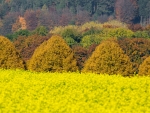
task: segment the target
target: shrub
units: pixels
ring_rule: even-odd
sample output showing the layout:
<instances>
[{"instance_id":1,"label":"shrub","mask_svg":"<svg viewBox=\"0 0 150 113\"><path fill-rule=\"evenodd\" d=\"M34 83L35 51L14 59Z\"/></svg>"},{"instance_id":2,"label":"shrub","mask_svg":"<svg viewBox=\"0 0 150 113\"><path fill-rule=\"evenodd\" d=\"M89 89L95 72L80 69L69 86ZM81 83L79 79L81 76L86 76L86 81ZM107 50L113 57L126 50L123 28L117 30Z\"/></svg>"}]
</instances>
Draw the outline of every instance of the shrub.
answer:
<instances>
[{"instance_id":1,"label":"shrub","mask_svg":"<svg viewBox=\"0 0 150 113\"><path fill-rule=\"evenodd\" d=\"M126 54L129 56L130 60L131 61L133 65L133 69L135 73L138 73L138 70L139 66L145 59L146 58L150 55L150 41L149 39L139 38L134 38L128 39L130 38L126 38L124 39L118 40L118 43L125 53Z\"/></svg>"},{"instance_id":2,"label":"shrub","mask_svg":"<svg viewBox=\"0 0 150 113\"><path fill-rule=\"evenodd\" d=\"M48 33L48 29L44 26L40 26L36 28L33 32L33 34L37 34L42 36L46 36Z\"/></svg>"},{"instance_id":3,"label":"shrub","mask_svg":"<svg viewBox=\"0 0 150 113\"><path fill-rule=\"evenodd\" d=\"M139 67L139 73L137 74L142 75L148 76L149 74L150 76L150 56L148 57L147 57Z\"/></svg>"},{"instance_id":4,"label":"shrub","mask_svg":"<svg viewBox=\"0 0 150 113\"><path fill-rule=\"evenodd\" d=\"M97 34L98 35L87 35L83 37L80 43L83 47L87 48L91 46L93 44L100 44L101 41L105 39L106 38L104 38Z\"/></svg>"},{"instance_id":5,"label":"shrub","mask_svg":"<svg viewBox=\"0 0 150 113\"><path fill-rule=\"evenodd\" d=\"M70 29L74 30L78 32L78 28L79 30L78 26L73 25L69 25L67 26L63 26L65 27L61 26L55 27L50 31L50 34L61 35L63 31L67 30L65 29Z\"/></svg>"},{"instance_id":6,"label":"shrub","mask_svg":"<svg viewBox=\"0 0 150 113\"><path fill-rule=\"evenodd\" d=\"M93 45L89 46L87 53L88 53L88 57L90 57L95 50L95 48L100 44L91 44Z\"/></svg>"},{"instance_id":7,"label":"shrub","mask_svg":"<svg viewBox=\"0 0 150 113\"><path fill-rule=\"evenodd\" d=\"M88 28L88 30L92 28L94 28L98 30L101 30L103 25L100 23L96 21L90 21L92 22L87 22L84 24L80 26L79 27L79 31L86 31Z\"/></svg>"},{"instance_id":8,"label":"shrub","mask_svg":"<svg viewBox=\"0 0 150 113\"><path fill-rule=\"evenodd\" d=\"M54 35L47 41L41 44L35 51L29 62L29 70L38 71L49 71L54 72L71 71L77 71L76 60L72 51L62 38L62 37L55 35Z\"/></svg>"},{"instance_id":9,"label":"shrub","mask_svg":"<svg viewBox=\"0 0 150 113\"><path fill-rule=\"evenodd\" d=\"M131 74L132 72L132 65L130 61L128 56L124 54L123 50L122 50L116 42L108 41L108 40L103 42L98 46L97 46L95 50L91 56L87 61L85 64L85 65L82 71L85 72L103 73L112 74L120 74L126 76Z\"/></svg>"},{"instance_id":10,"label":"shrub","mask_svg":"<svg viewBox=\"0 0 150 113\"><path fill-rule=\"evenodd\" d=\"M30 59L34 52L34 51L40 44L49 39L49 37L47 36L42 36L35 34L36 35L31 35L27 37L25 36L20 36L13 42L16 48L19 52L21 56L23 59L24 60L26 61Z\"/></svg>"},{"instance_id":11,"label":"shrub","mask_svg":"<svg viewBox=\"0 0 150 113\"><path fill-rule=\"evenodd\" d=\"M127 28L127 25L124 23L120 21L116 20L112 20L107 22L106 21L103 25L103 28Z\"/></svg>"},{"instance_id":12,"label":"shrub","mask_svg":"<svg viewBox=\"0 0 150 113\"><path fill-rule=\"evenodd\" d=\"M133 36L133 32L131 30L124 28L105 28L105 30L104 28L100 34L101 36L106 37L112 37L123 38L127 38L125 37L131 38Z\"/></svg>"},{"instance_id":13,"label":"shrub","mask_svg":"<svg viewBox=\"0 0 150 113\"><path fill-rule=\"evenodd\" d=\"M82 34L83 37L87 35L91 35L98 34L102 31L101 30L93 27L89 29L87 29L83 32L82 30L83 33Z\"/></svg>"},{"instance_id":14,"label":"shrub","mask_svg":"<svg viewBox=\"0 0 150 113\"><path fill-rule=\"evenodd\" d=\"M150 31L150 24L148 24L145 28L144 26L144 30L149 31Z\"/></svg>"},{"instance_id":15,"label":"shrub","mask_svg":"<svg viewBox=\"0 0 150 113\"><path fill-rule=\"evenodd\" d=\"M26 30L21 30L17 31L12 34L9 34L5 36L12 41L16 40L19 36L27 36L31 35L30 31Z\"/></svg>"},{"instance_id":16,"label":"shrub","mask_svg":"<svg viewBox=\"0 0 150 113\"><path fill-rule=\"evenodd\" d=\"M15 68L25 69L25 67L24 63L19 54L16 50L13 44L6 38L2 36L0 36L0 68L9 69L17 69Z\"/></svg>"},{"instance_id":17,"label":"shrub","mask_svg":"<svg viewBox=\"0 0 150 113\"><path fill-rule=\"evenodd\" d=\"M129 29L135 32L138 31L142 31L143 29L141 25L142 24L129 24L128 27Z\"/></svg>"},{"instance_id":18,"label":"shrub","mask_svg":"<svg viewBox=\"0 0 150 113\"><path fill-rule=\"evenodd\" d=\"M78 32L74 29L71 29L67 28L69 29L64 29L61 34L62 37L65 38L69 38L67 37L73 38L76 42L80 42L81 38L81 37Z\"/></svg>"},{"instance_id":19,"label":"shrub","mask_svg":"<svg viewBox=\"0 0 150 113\"><path fill-rule=\"evenodd\" d=\"M64 39L69 46L71 47L76 44L78 43L74 40L74 39L70 37L68 37L64 38Z\"/></svg>"},{"instance_id":20,"label":"shrub","mask_svg":"<svg viewBox=\"0 0 150 113\"><path fill-rule=\"evenodd\" d=\"M77 26L73 25L67 25L69 26L61 27L63 26L55 27L54 29L49 32L52 34L57 35L61 35L64 39L68 38L72 38L75 42L80 42L82 36L80 35L79 28Z\"/></svg>"},{"instance_id":21,"label":"shrub","mask_svg":"<svg viewBox=\"0 0 150 113\"><path fill-rule=\"evenodd\" d=\"M82 69L84 64L88 57L87 49L86 49L81 46L75 45L77 46L74 46L72 47L75 57L77 61L77 65L79 68L80 71Z\"/></svg>"},{"instance_id":22,"label":"shrub","mask_svg":"<svg viewBox=\"0 0 150 113\"><path fill-rule=\"evenodd\" d=\"M150 32L148 31L136 31L135 33L134 31L133 37L136 38L150 38Z\"/></svg>"}]
</instances>

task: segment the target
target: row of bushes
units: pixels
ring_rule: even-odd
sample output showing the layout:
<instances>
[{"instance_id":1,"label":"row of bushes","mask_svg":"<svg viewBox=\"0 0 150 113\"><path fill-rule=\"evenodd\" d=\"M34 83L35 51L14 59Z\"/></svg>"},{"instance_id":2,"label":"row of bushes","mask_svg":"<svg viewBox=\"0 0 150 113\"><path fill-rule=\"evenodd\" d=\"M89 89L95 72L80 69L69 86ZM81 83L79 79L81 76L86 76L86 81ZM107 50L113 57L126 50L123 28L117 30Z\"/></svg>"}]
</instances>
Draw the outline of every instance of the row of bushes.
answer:
<instances>
[{"instance_id":1,"label":"row of bushes","mask_svg":"<svg viewBox=\"0 0 150 113\"><path fill-rule=\"evenodd\" d=\"M19 37L22 36L27 36L25 37L31 36L37 34L41 36L46 36L50 34L57 35L61 35L70 47L71 47L74 45L80 44L82 46L87 48L93 44L94 43L98 44L102 41L107 39L111 37L115 37L119 39L122 38L128 37L129 38L150 38L150 28L148 27L143 28L141 27L136 27L139 29L135 30L131 29L128 29L132 27L127 27L127 25L118 21L112 20L113 21L109 21L102 24L103 23L93 22L89 22L79 26L75 25L61 26L55 27L48 32L48 31L45 26L41 26L37 28L33 31L23 30L17 31L12 34L5 36L8 38L13 41Z\"/></svg>"},{"instance_id":2,"label":"row of bushes","mask_svg":"<svg viewBox=\"0 0 150 113\"><path fill-rule=\"evenodd\" d=\"M82 46L87 48L94 43L98 44L102 41L107 39L111 37L116 37L117 39L129 37L127 38L150 38L150 29L148 28L143 28L141 27L138 29L137 30L129 29L129 27L127 27L127 25L118 21L108 21L110 22L103 23L103 24L95 22L92 22L86 23L80 26L71 25L67 26L60 26L56 27L50 31L50 34L58 34L62 36L68 44L70 46L78 44L82 45Z\"/></svg>"},{"instance_id":3,"label":"row of bushes","mask_svg":"<svg viewBox=\"0 0 150 113\"><path fill-rule=\"evenodd\" d=\"M124 28L105 28L100 30L100 29L95 28L91 28L86 31L83 31L83 33L78 33L76 29L72 28L73 29L69 28L65 28L67 29L61 30L62 31L55 34L60 34L65 40L68 44L70 46L77 44L83 45L82 46L87 48L94 43L100 44L99 43L102 41L107 39L111 37L115 37L119 39L122 38L127 38L125 37L132 38L150 38L150 32L148 31L140 31L134 32L128 29Z\"/></svg>"},{"instance_id":4,"label":"row of bushes","mask_svg":"<svg viewBox=\"0 0 150 113\"><path fill-rule=\"evenodd\" d=\"M132 62L134 66L133 67L135 73L139 73L138 72L139 65L145 60L146 56L147 58L150 54L150 41L149 39L141 38L109 38L106 40L116 39L112 41L114 41L119 44L119 45L123 50L129 57L131 62ZM22 59L26 61L30 59L33 54L35 49L42 43L47 40L50 39L51 36L43 36L39 35L35 34L37 35L27 36L29 37L22 36L18 37L18 39L13 42L16 48L20 54L22 58ZM89 47L87 48L81 45L75 45L71 46L71 50L72 49L77 60L77 65L79 68L80 71L82 69L85 62L89 57L95 49L97 45L100 45L98 44L104 41L104 40L100 42L99 43L93 42L92 46L90 43L86 43L84 44L89 44ZM94 37L90 37L92 41L93 38ZM96 36L95 38L97 38Z\"/></svg>"},{"instance_id":5,"label":"row of bushes","mask_svg":"<svg viewBox=\"0 0 150 113\"><path fill-rule=\"evenodd\" d=\"M18 31L11 35L7 35L7 38L12 39L16 49L17 49L21 56L24 61L25 61L29 60L38 46L45 41L47 41L52 34L56 34L62 36L63 38L72 49L74 53L77 60L77 65L80 71L83 67L85 62L89 57L95 49L95 47L101 43L102 41L115 37L120 42L117 42L129 57L134 65L134 72L138 74L138 69L141 62L143 62L144 58L148 56L150 54L145 50L150 46L144 42L148 40L146 40L139 38L142 37L149 40L150 36L150 30L149 28L143 29L139 27L137 27L139 31L135 30L133 31L129 29L128 29L127 25L118 21L110 21L102 24L97 22L89 22L79 26L73 25L66 26L62 27L63 26L55 27L55 28L51 30L49 36L47 29L43 26L38 27L38 28L33 31L22 30ZM138 43L136 42L140 40L141 40L141 45L140 43L136 44L139 46L137 46L140 52L136 52L136 45L134 45L134 43ZM132 49L128 50L130 49L129 43L133 44ZM128 37L129 39L125 38Z\"/></svg>"},{"instance_id":6,"label":"row of bushes","mask_svg":"<svg viewBox=\"0 0 150 113\"><path fill-rule=\"evenodd\" d=\"M150 66L149 47L150 43L148 39L140 39L129 41L129 39L121 39L119 40L115 39L111 39L101 42L96 48L94 52L87 57L86 56L86 50L82 52L82 48L79 46L72 49L67 45L65 41L62 37L57 35L54 35L46 41L44 41L41 45L37 47L34 53L30 59L26 61L26 63L23 61L20 55L17 51L12 42L11 42L6 38L2 36L0 36L0 68L11 69L21 68L22 69L28 69L32 71L40 71L53 72L74 71L89 72L98 73L119 74L126 76L132 75L136 72L140 75L146 75L150 74L150 68L147 68ZM136 56L134 55L138 55L134 58L130 57L132 56ZM142 48L144 44L144 49L140 48L141 46ZM136 49L133 51L132 47ZM134 44L132 43L128 43L130 42L134 42ZM137 56L140 54L142 56Z\"/></svg>"}]
</instances>

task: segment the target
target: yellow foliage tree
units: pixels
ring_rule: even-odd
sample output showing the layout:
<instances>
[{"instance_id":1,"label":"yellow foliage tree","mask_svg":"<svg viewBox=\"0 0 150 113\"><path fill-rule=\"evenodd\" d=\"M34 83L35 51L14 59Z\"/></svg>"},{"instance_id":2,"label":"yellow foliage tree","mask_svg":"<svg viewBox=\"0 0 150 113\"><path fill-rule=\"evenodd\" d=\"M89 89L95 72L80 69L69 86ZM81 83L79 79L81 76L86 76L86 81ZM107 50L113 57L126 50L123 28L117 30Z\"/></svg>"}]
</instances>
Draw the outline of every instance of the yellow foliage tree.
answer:
<instances>
[{"instance_id":1,"label":"yellow foliage tree","mask_svg":"<svg viewBox=\"0 0 150 113\"><path fill-rule=\"evenodd\" d=\"M77 71L78 69L76 62L76 60L72 51L70 48L62 38L62 37L55 35L54 35L47 41L41 44L35 51L29 62L29 66L28 69L34 71L49 71L54 72L71 71Z\"/></svg>"},{"instance_id":2,"label":"yellow foliage tree","mask_svg":"<svg viewBox=\"0 0 150 113\"><path fill-rule=\"evenodd\" d=\"M16 50L13 44L6 38L2 36L0 36L0 68L9 69L14 69L18 68L25 69L25 67L24 63L19 54Z\"/></svg>"},{"instance_id":3,"label":"yellow foliage tree","mask_svg":"<svg viewBox=\"0 0 150 113\"><path fill-rule=\"evenodd\" d=\"M115 41L111 41L107 40L108 41L103 41L96 49L93 53L91 57L89 58L85 64L84 68L83 68L82 72L88 72L99 73L116 74L120 74L126 76L130 75L131 73L132 75L132 65L130 61L128 56L124 54L124 52L123 51Z\"/></svg>"},{"instance_id":4,"label":"yellow foliage tree","mask_svg":"<svg viewBox=\"0 0 150 113\"><path fill-rule=\"evenodd\" d=\"M150 56L148 57L147 57L139 67L139 73L137 74L142 75L148 76L149 75L150 77Z\"/></svg>"}]
</instances>

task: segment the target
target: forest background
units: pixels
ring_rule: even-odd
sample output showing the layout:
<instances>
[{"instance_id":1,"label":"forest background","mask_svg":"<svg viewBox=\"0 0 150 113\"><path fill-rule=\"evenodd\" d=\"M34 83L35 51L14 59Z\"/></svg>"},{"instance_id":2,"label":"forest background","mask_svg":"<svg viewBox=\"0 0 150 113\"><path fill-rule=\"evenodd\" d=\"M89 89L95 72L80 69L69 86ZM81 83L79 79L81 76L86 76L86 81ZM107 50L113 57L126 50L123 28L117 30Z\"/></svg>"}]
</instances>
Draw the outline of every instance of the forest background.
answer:
<instances>
[{"instance_id":1,"label":"forest background","mask_svg":"<svg viewBox=\"0 0 150 113\"><path fill-rule=\"evenodd\" d=\"M130 25L130 28L134 24L140 24L141 26L145 26L149 24L150 24L150 1L148 0L32 0L34 1L28 0L0 0L0 34L2 35L6 35L11 34L21 29L26 29L31 31L35 29L39 26L44 26L49 30L53 29L54 26L65 26L69 24L76 25L80 25L87 22L92 21L97 21L102 23L105 22L109 20L116 19L120 21L124 22ZM20 24L19 22L21 22L21 26Z\"/></svg>"}]
</instances>

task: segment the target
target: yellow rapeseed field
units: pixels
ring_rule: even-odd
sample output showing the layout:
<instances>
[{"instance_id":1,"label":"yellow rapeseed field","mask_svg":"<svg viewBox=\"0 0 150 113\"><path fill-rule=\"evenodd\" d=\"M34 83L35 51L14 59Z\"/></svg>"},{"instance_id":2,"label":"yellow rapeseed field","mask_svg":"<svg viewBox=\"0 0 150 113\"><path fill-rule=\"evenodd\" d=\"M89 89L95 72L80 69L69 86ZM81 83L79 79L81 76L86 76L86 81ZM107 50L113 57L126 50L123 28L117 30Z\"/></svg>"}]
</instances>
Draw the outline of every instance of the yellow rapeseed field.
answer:
<instances>
[{"instance_id":1,"label":"yellow rapeseed field","mask_svg":"<svg viewBox=\"0 0 150 113\"><path fill-rule=\"evenodd\" d=\"M150 77L140 77L136 76L131 78L127 77L126 78L118 75L104 75L77 73L40 73L18 70L4 70L0 69L0 113L150 113Z\"/></svg>"}]
</instances>

